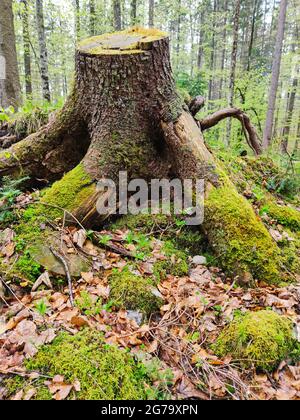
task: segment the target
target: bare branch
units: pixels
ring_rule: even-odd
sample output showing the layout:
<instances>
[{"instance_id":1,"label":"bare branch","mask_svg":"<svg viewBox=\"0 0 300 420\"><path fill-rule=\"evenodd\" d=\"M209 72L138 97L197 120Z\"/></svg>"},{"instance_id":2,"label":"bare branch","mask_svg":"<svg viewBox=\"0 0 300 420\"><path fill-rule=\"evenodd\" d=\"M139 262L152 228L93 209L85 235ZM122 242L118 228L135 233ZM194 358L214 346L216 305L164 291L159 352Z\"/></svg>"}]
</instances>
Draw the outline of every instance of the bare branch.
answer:
<instances>
[{"instance_id":1,"label":"bare branch","mask_svg":"<svg viewBox=\"0 0 300 420\"><path fill-rule=\"evenodd\" d=\"M252 124L247 114L240 109L236 108L225 108L206 117L199 121L202 132L216 125L221 121L226 118L236 118L241 122L247 142L250 147L256 155L260 155L262 152L262 148L261 141L254 126Z\"/></svg>"}]
</instances>

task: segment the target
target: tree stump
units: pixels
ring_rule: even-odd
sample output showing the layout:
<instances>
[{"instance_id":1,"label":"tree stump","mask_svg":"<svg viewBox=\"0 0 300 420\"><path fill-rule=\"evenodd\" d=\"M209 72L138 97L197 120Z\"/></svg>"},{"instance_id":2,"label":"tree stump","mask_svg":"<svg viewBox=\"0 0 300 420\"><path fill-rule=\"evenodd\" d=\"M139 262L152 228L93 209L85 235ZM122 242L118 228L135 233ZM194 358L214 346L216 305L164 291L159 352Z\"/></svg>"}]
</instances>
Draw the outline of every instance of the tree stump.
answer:
<instances>
[{"instance_id":1,"label":"tree stump","mask_svg":"<svg viewBox=\"0 0 300 420\"><path fill-rule=\"evenodd\" d=\"M44 203L65 208L86 226L92 226L100 222L96 207L96 203L100 193L96 190L96 182L104 177L118 181L119 171L127 171L130 178L140 177L148 180L156 178L204 179L206 183L206 197L205 220L202 227L222 267L230 273L250 273L254 277L270 282L279 281L280 256L278 248L248 202L238 194L219 162L213 157L204 144L202 133L188 109L177 93L172 73L169 52L169 40L166 34L158 30L134 28L130 30L91 38L80 43L76 53L76 75L73 93L55 119L42 129L0 154L0 175L25 173L30 176L52 180L61 178L46 193L42 199Z\"/></svg>"}]
</instances>

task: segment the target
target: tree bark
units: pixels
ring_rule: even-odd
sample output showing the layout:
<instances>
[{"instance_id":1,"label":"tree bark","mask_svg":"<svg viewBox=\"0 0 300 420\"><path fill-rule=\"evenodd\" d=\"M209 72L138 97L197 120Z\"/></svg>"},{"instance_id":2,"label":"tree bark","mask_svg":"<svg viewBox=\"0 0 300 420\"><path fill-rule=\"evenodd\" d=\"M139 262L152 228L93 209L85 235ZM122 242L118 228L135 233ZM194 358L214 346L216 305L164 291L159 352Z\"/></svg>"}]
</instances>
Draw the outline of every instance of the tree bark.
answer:
<instances>
[{"instance_id":1,"label":"tree bark","mask_svg":"<svg viewBox=\"0 0 300 420\"><path fill-rule=\"evenodd\" d=\"M294 109L297 90L298 84L298 75L293 78L292 87L292 89L288 96L287 107L286 115L285 120L284 126L282 131L282 135L281 148L284 153L288 153L288 145L290 130Z\"/></svg>"},{"instance_id":2,"label":"tree bark","mask_svg":"<svg viewBox=\"0 0 300 420\"><path fill-rule=\"evenodd\" d=\"M120 31L122 28L121 9L121 4L120 0L113 0L113 13L114 23L114 27L116 31Z\"/></svg>"},{"instance_id":3,"label":"tree bark","mask_svg":"<svg viewBox=\"0 0 300 420\"><path fill-rule=\"evenodd\" d=\"M148 19L148 24L151 29L154 25L154 10L155 4L154 0L149 0L149 4Z\"/></svg>"},{"instance_id":4,"label":"tree bark","mask_svg":"<svg viewBox=\"0 0 300 420\"><path fill-rule=\"evenodd\" d=\"M42 86L42 91L43 97L46 101L50 102L51 98L50 91L49 77L48 70L48 56L46 38L44 22L43 0L36 0L36 16L38 35L39 42L40 60L40 66Z\"/></svg>"},{"instance_id":5,"label":"tree bark","mask_svg":"<svg viewBox=\"0 0 300 420\"><path fill-rule=\"evenodd\" d=\"M240 10L241 2L240 0L236 0L235 7L234 21L233 30L233 43L231 57L230 81L229 86L229 100L228 102L231 109L234 105L235 80L236 70L237 57L238 41L239 25L240 15ZM228 145L230 144L231 130L231 120L229 119L228 121L226 135L226 144Z\"/></svg>"},{"instance_id":6,"label":"tree bark","mask_svg":"<svg viewBox=\"0 0 300 420\"><path fill-rule=\"evenodd\" d=\"M89 5L90 24L90 36L94 36L96 33L96 28L95 30L96 24L96 11L95 0L90 0Z\"/></svg>"},{"instance_id":7,"label":"tree bark","mask_svg":"<svg viewBox=\"0 0 300 420\"><path fill-rule=\"evenodd\" d=\"M130 19L131 17L131 26L135 26L137 23L137 0L131 0Z\"/></svg>"},{"instance_id":8,"label":"tree bark","mask_svg":"<svg viewBox=\"0 0 300 420\"><path fill-rule=\"evenodd\" d=\"M76 38L77 40L80 39L81 24L80 19L80 0L75 0L75 28Z\"/></svg>"},{"instance_id":9,"label":"tree bark","mask_svg":"<svg viewBox=\"0 0 300 420\"><path fill-rule=\"evenodd\" d=\"M278 85L280 70L283 40L284 34L286 15L287 4L287 0L281 0L280 4L280 8L278 22L278 26L275 47L273 60L271 81L269 93L268 103L268 107L266 119L263 136L263 147L265 150L271 145L272 134L274 115Z\"/></svg>"},{"instance_id":10,"label":"tree bark","mask_svg":"<svg viewBox=\"0 0 300 420\"><path fill-rule=\"evenodd\" d=\"M16 44L13 17L12 4L12 0L1 0L0 25L0 106L7 109L10 105L17 107L21 102L21 91L18 68L16 49Z\"/></svg>"},{"instance_id":11,"label":"tree bark","mask_svg":"<svg viewBox=\"0 0 300 420\"><path fill-rule=\"evenodd\" d=\"M21 0L22 4L23 4L22 17L23 40L24 58L25 81L25 85L26 97L28 100L32 100L32 82L31 65L30 42L29 28L28 15L28 5L27 0Z\"/></svg>"},{"instance_id":12,"label":"tree bark","mask_svg":"<svg viewBox=\"0 0 300 420\"><path fill-rule=\"evenodd\" d=\"M168 38L164 32L137 28L110 35L104 35L84 41L80 44L76 53L76 76L73 94L55 120L35 134L0 153L0 175L12 174L17 175L21 172L33 176L58 178L69 169L74 168L45 192L41 200L41 206L59 206L65 209L84 225L88 227L98 225L104 216L97 213L97 202L107 200L110 192L97 189L97 181L108 178L118 183L120 171L127 171L128 181L139 178L149 182L153 179L173 178L199 180L205 180L205 219L201 228L221 265L229 273L249 272L256 278L261 278L267 282L275 282L280 280L280 267L279 250L261 221L257 217L251 205L238 194L219 161L214 158L204 144L202 133L188 109L177 93L171 69Z\"/></svg>"}]
</instances>

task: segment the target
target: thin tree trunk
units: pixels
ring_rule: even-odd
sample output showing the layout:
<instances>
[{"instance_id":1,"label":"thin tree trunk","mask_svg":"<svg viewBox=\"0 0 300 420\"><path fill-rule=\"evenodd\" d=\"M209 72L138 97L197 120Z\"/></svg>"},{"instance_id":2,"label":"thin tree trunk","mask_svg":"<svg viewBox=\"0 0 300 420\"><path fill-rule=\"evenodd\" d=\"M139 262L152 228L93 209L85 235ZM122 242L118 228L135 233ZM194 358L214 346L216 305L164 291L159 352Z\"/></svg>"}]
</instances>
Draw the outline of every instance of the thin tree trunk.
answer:
<instances>
[{"instance_id":1,"label":"thin tree trunk","mask_svg":"<svg viewBox=\"0 0 300 420\"><path fill-rule=\"evenodd\" d=\"M200 27L199 38L198 50L197 59L197 67L200 72L201 70L203 65L204 59L204 51L203 47L204 33L204 27L203 29L204 23L204 12L202 8L200 15L200 19L199 26Z\"/></svg>"},{"instance_id":2,"label":"thin tree trunk","mask_svg":"<svg viewBox=\"0 0 300 420\"><path fill-rule=\"evenodd\" d=\"M238 41L239 28L240 12L241 0L236 0L235 7L234 19L233 32L233 42L231 58L230 82L229 85L229 99L228 104L231 109L234 105L235 80L236 72L237 57ZM229 118L227 123L226 142L227 147L230 143L231 131L231 121Z\"/></svg>"},{"instance_id":3,"label":"thin tree trunk","mask_svg":"<svg viewBox=\"0 0 300 420\"><path fill-rule=\"evenodd\" d=\"M209 88L208 101L209 99L208 107L211 108L211 102L213 99L213 83L215 59L215 36L216 18L217 2L218 1L214 0L213 4L212 29L212 39L211 43L210 60L210 71Z\"/></svg>"},{"instance_id":4,"label":"thin tree trunk","mask_svg":"<svg viewBox=\"0 0 300 420\"><path fill-rule=\"evenodd\" d=\"M224 75L223 75L225 67L226 52L226 48L227 44L226 45L227 39L227 22L228 4L228 0L225 0L224 7L224 20L223 25L224 25L222 37L222 41L223 45L221 57L221 74L219 92L219 99L223 98L222 97L223 86L224 78L223 80Z\"/></svg>"},{"instance_id":5,"label":"thin tree trunk","mask_svg":"<svg viewBox=\"0 0 300 420\"><path fill-rule=\"evenodd\" d=\"M254 2L252 15L251 30L249 46L248 52L247 65L247 71L250 71L252 54L254 39L255 30L256 18L257 12L258 0L255 0Z\"/></svg>"},{"instance_id":6,"label":"thin tree trunk","mask_svg":"<svg viewBox=\"0 0 300 420\"><path fill-rule=\"evenodd\" d=\"M44 23L43 0L36 0L36 12L37 26L39 43L40 57L40 65L42 85L42 89L43 97L45 100L50 102L51 98L50 91L49 79L48 66L48 56L46 40L45 28Z\"/></svg>"},{"instance_id":7,"label":"thin tree trunk","mask_svg":"<svg viewBox=\"0 0 300 420\"><path fill-rule=\"evenodd\" d=\"M149 9L148 24L150 28L154 26L154 12L155 4L154 0L149 0Z\"/></svg>"},{"instance_id":8,"label":"thin tree trunk","mask_svg":"<svg viewBox=\"0 0 300 420\"><path fill-rule=\"evenodd\" d=\"M80 19L80 0L75 0L75 31L77 40L80 39L81 24Z\"/></svg>"},{"instance_id":9,"label":"thin tree trunk","mask_svg":"<svg viewBox=\"0 0 300 420\"><path fill-rule=\"evenodd\" d=\"M137 0L131 0L130 16L131 20L131 26L135 26L137 23Z\"/></svg>"},{"instance_id":10,"label":"thin tree trunk","mask_svg":"<svg viewBox=\"0 0 300 420\"><path fill-rule=\"evenodd\" d=\"M113 8L114 26L115 30L118 31L122 29L121 10L121 4L120 0L113 0Z\"/></svg>"},{"instance_id":11,"label":"thin tree trunk","mask_svg":"<svg viewBox=\"0 0 300 420\"><path fill-rule=\"evenodd\" d=\"M25 81L26 98L30 100L32 97L32 82L31 65L30 42L29 28L28 15L28 5L27 0L22 0L23 7L22 14L22 21L23 37L24 59Z\"/></svg>"},{"instance_id":12,"label":"thin tree trunk","mask_svg":"<svg viewBox=\"0 0 300 420\"><path fill-rule=\"evenodd\" d=\"M6 108L11 105L17 107L21 101L21 91L18 68L16 49L16 44L13 17L12 4L12 0L1 0L0 23L0 106Z\"/></svg>"},{"instance_id":13,"label":"thin tree trunk","mask_svg":"<svg viewBox=\"0 0 300 420\"><path fill-rule=\"evenodd\" d=\"M268 102L268 107L265 125L263 137L263 147L265 151L271 144L273 124L276 101L280 70L282 51L284 33L286 17L287 4L287 0L281 0L280 4L280 8L278 22L278 26L275 47L272 69L271 83L270 86Z\"/></svg>"},{"instance_id":14,"label":"thin tree trunk","mask_svg":"<svg viewBox=\"0 0 300 420\"><path fill-rule=\"evenodd\" d=\"M287 105L287 109L284 126L282 132L282 137L281 148L284 153L288 153L288 143L290 131L294 109L296 95L297 91L298 83L298 73L293 79L292 85L292 89L288 97Z\"/></svg>"},{"instance_id":15,"label":"thin tree trunk","mask_svg":"<svg viewBox=\"0 0 300 420\"><path fill-rule=\"evenodd\" d=\"M96 28L95 30L96 22L96 11L95 0L90 0L89 3L89 8L90 26L90 31L89 31L91 36L94 36L96 33Z\"/></svg>"}]
</instances>

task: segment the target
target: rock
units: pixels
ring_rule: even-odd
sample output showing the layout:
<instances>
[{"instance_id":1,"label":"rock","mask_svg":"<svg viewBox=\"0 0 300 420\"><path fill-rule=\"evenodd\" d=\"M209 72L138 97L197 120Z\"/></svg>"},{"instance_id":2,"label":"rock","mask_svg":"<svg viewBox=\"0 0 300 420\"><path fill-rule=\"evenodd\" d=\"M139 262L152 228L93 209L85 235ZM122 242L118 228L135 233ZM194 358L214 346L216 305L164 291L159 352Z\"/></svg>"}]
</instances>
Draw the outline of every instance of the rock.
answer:
<instances>
[{"instance_id":1,"label":"rock","mask_svg":"<svg viewBox=\"0 0 300 420\"><path fill-rule=\"evenodd\" d=\"M143 315L140 311L134 310L127 310L127 318L131 320L135 321L138 326L142 325L144 316Z\"/></svg>"},{"instance_id":2,"label":"rock","mask_svg":"<svg viewBox=\"0 0 300 420\"><path fill-rule=\"evenodd\" d=\"M193 257L192 262L195 265L205 265L207 264L207 260L206 257L197 255Z\"/></svg>"}]
</instances>

